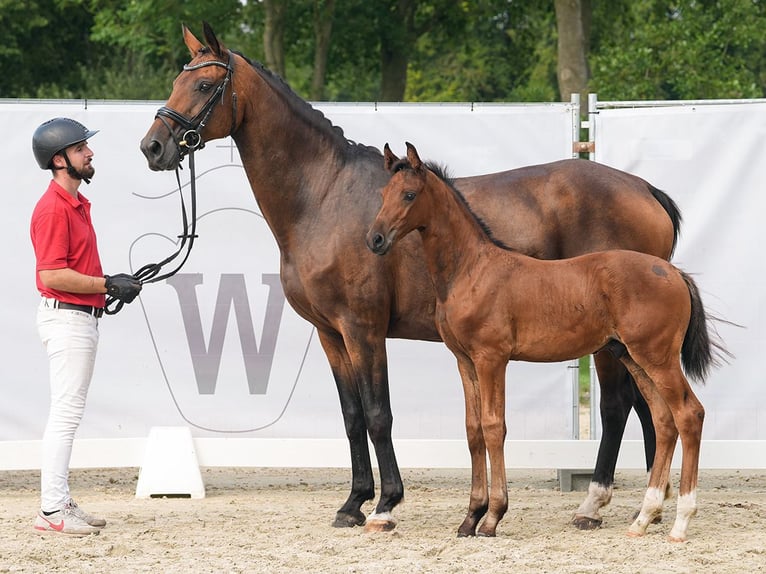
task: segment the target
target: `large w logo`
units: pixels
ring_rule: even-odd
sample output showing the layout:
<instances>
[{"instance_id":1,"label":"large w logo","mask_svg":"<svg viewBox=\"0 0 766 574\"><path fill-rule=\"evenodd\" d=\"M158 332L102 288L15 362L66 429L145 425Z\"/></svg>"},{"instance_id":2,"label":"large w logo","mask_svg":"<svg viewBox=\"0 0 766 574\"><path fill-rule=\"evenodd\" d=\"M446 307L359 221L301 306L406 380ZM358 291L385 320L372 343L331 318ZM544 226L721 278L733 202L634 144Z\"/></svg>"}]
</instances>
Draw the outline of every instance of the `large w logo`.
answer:
<instances>
[{"instance_id":1,"label":"large w logo","mask_svg":"<svg viewBox=\"0 0 766 574\"><path fill-rule=\"evenodd\" d=\"M261 282L268 287L268 296L262 330L260 345L256 342L256 338L248 295L243 274L222 274L213 316L208 346L205 341L196 289L203 281L202 274L185 274L179 273L166 280L176 290L180 307L199 394L204 395L214 394L216 387L230 311L233 305L236 320L249 391L251 395L266 394L285 300L278 275L263 273Z\"/></svg>"}]
</instances>

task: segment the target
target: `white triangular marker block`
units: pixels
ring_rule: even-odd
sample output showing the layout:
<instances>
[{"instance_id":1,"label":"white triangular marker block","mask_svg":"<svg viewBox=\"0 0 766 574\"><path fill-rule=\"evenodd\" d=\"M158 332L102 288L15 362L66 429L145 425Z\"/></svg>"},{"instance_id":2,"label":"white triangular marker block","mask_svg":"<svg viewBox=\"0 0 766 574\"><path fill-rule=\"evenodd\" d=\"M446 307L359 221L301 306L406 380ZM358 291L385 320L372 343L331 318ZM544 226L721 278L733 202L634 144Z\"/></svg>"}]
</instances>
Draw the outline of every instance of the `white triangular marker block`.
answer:
<instances>
[{"instance_id":1,"label":"white triangular marker block","mask_svg":"<svg viewBox=\"0 0 766 574\"><path fill-rule=\"evenodd\" d=\"M165 497L180 497L205 498L205 490L200 471L192 436L189 427L151 427L147 443L143 463L140 469L136 491L136 498Z\"/></svg>"}]
</instances>

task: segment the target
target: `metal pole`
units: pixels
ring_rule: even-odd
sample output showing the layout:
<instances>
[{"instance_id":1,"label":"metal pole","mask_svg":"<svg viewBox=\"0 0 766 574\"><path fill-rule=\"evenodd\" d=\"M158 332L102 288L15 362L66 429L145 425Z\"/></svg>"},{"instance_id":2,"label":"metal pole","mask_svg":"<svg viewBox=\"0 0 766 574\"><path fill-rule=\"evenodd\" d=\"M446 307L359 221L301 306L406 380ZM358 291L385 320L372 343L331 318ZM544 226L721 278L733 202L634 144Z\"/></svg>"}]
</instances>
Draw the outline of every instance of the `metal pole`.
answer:
<instances>
[{"instance_id":1,"label":"metal pole","mask_svg":"<svg viewBox=\"0 0 766 574\"><path fill-rule=\"evenodd\" d=\"M588 96L588 141L592 143L592 151L589 152L589 160L595 161L596 137L596 115L598 114L597 107L598 99L597 94L589 93Z\"/></svg>"},{"instance_id":2,"label":"metal pole","mask_svg":"<svg viewBox=\"0 0 766 574\"><path fill-rule=\"evenodd\" d=\"M570 99L572 107L571 111L572 115L572 158L579 158L579 152L577 151L577 145L580 141L580 135L581 123L580 112L581 98L579 93L572 93Z\"/></svg>"},{"instance_id":3,"label":"metal pole","mask_svg":"<svg viewBox=\"0 0 766 574\"><path fill-rule=\"evenodd\" d=\"M572 425L572 438L576 440L580 438L579 411L579 360L571 360L568 367L570 369L572 390L572 410L573 414Z\"/></svg>"}]
</instances>

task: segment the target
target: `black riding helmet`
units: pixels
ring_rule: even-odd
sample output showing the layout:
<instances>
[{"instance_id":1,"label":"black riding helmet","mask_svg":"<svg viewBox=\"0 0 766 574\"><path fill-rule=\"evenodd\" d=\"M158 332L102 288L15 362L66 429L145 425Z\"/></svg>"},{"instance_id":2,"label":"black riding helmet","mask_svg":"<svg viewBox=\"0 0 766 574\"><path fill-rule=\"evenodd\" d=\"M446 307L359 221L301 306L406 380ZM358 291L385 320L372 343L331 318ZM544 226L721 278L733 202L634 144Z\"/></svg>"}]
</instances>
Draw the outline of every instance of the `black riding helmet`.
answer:
<instances>
[{"instance_id":1,"label":"black riding helmet","mask_svg":"<svg viewBox=\"0 0 766 574\"><path fill-rule=\"evenodd\" d=\"M51 169L53 156L70 146L87 140L99 131L90 130L75 120L60 117L49 120L40 125L35 131L32 140L33 153L37 162L41 169Z\"/></svg>"}]
</instances>

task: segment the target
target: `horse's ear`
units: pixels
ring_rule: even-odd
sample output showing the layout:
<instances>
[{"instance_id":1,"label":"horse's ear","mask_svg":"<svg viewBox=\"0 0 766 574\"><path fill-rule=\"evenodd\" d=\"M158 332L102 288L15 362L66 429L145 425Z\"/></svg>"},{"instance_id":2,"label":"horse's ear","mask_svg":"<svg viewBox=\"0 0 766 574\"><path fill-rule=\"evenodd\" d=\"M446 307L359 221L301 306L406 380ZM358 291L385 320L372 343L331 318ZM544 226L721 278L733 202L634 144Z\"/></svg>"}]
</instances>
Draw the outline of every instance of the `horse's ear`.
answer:
<instances>
[{"instance_id":1,"label":"horse's ear","mask_svg":"<svg viewBox=\"0 0 766 574\"><path fill-rule=\"evenodd\" d=\"M185 43L191 54L192 58L196 57L200 51L204 48L203 44L196 38L185 24L182 27L183 38Z\"/></svg>"},{"instance_id":2,"label":"horse's ear","mask_svg":"<svg viewBox=\"0 0 766 574\"><path fill-rule=\"evenodd\" d=\"M410 143L406 141L407 153L407 157L410 164L413 169L418 170L422 168L422 162L419 157L417 151L414 146Z\"/></svg>"},{"instance_id":3,"label":"horse's ear","mask_svg":"<svg viewBox=\"0 0 766 574\"><path fill-rule=\"evenodd\" d=\"M225 50L225 48L222 43L220 43L215 34L210 24L203 20L203 32L205 40L207 43L213 54L219 57L222 55Z\"/></svg>"},{"instance_id":4,"label":"horse's ear","mask_svg":"<svg viewBox=\"0 0 766 574\"><path fill-rule=\"evenodd\" d=\"M384 147L384 166L387 171L391 171L392 166L400 159L394 154L391 150L387 142Z\"/></svg>"}]
</instances>

